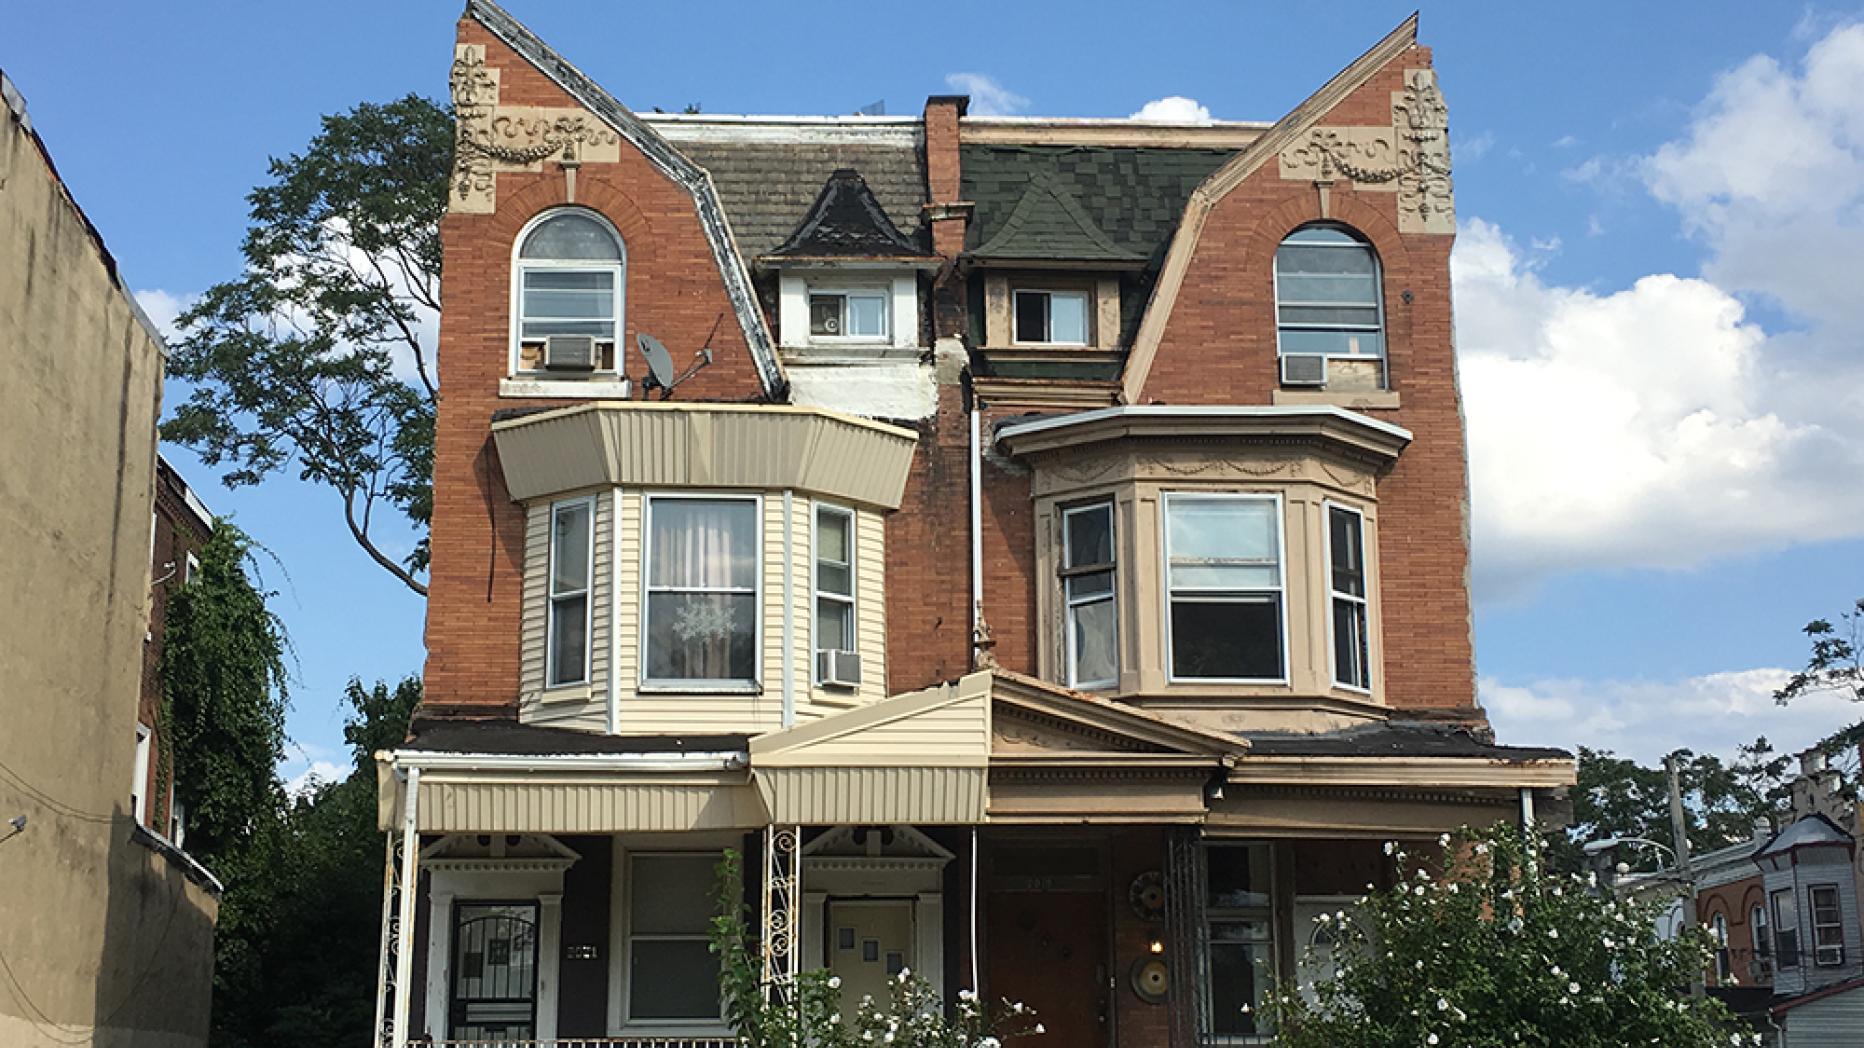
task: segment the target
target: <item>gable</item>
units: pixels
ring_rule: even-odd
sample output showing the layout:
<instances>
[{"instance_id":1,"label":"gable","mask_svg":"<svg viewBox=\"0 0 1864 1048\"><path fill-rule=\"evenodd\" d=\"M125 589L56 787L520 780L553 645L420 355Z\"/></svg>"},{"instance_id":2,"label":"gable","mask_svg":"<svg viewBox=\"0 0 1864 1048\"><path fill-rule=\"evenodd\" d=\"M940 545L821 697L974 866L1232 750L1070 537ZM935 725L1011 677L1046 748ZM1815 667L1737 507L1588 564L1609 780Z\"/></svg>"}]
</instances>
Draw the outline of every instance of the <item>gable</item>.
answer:
<instances>
[{"instance_id":1,"label":"gable","mask_svg":"<svg viewBox=\"0 0 1864 1048\"><path fill-rule=\"evenodd\" d=\"M1163 754L1171 752L1161 745L1102 728L1007 704L994 709L992 719L991 752L993 756L1044 754Z\"/></svg>"}]
</instances>

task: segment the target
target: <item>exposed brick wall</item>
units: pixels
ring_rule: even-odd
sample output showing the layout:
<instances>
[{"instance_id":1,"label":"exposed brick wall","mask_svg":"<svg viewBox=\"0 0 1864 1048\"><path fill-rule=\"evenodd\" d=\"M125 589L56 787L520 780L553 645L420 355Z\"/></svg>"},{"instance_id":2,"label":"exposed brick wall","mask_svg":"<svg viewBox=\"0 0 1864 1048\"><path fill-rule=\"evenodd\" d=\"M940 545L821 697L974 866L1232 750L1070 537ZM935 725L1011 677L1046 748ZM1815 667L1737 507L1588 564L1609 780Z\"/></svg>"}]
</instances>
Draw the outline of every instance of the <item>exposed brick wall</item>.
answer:
<instances>
[{"instance_id":1,"label":"exposed brick wall","mask_svg":"<svg viewBox=\"0 0 1864 1048\"><path fill-rule=\"evenodd\" d=\"M183 586L188 554L198 557L209 537L185 502L183 482L165 462L158 463L155 493L153 549L150 568L150 618L143 650L143 663L137 723L158 728L163 691L160 670L166 632L166 616L171 595ZM147 827L166 834L169 815L168 796L161 771L166 743L158 730L152 734L148 774L143 785L143 796L148 797L143 822Z\"/></svg>"},{"instance_id":2,"label":"exposed brick wall","mask_svg":"<svg viewBox=\"0 0 1864 1048\"><path fill-rule=\"evenodd\" d=\"M900 508L886 518L888 689L890 693L911 691L962 675L970 669L970 585L968 491L968 423L959 386L941 386L937 415L916 425L920 438Z\"/></svg>"},{"instance_id":3,"label":"exposed brick wall","mask_svg":"<svg viewBox=\"0 0 1864 1048\"><path fill-rule=\"evenodd\" d=\"M450 214L442 221L444 302L438 353L441 391L435 438L435 497L427 636L426 695L430 712L500 714L514 710L517 691L523 518L506 492L488 428L494 411L555 406L550 400L500 398L497 386L508 370L512 251L517 236L527 221L549 208L569 203L565 174L555 163L538 172L499 172L494 214ZM679 388L682 401L744 401L760 399L764 392L691 196L624 140L616 163L584 163L576 177L575 204L596 210L614 224L627 246L624 364L637 381L644 369L631 348L636 331L649 331L668 345L681 366L710 336L714 362ZM459 22L458 41L485 45L487 66L500 70L500 105L575 106L570 96L469 17Z\"/></svg>"},{"instance_id":4,"label":"exposed brick wall","mask_svg":"<svg viewBox=\"0 0 1864 1048\"><path fill-rule=\"evenodd\" d=\"M1736 984L1747 986L1757 985L1753 977L1752 964L1755 959L1751 915L1753 907L1766 904L1761 875L1757 871L1752 877L1700 890L1697 905L1698 919L1703 930L1712 930L1715 916L1722 915L1727 923L1730 970ZM1707 970L1709 985L1721 985L1715 965L1712 961ZM1771 985L1770 976L1758 985Z\"/></svg>"},{"instance_id":5,"label":"exposed brick wall","mask_svg":"<svg viewBox=\"0 0 1864 1048\"><path fill-rule=\"evenodd\" d=\"M1465 437L1454 362L1449 265L1452 236L1399 233L1395 192L1357 191L1345 179L1332 186L1330 218L1356 229L1373 243L1382 263L1391 386L1401 394L1401 408L1369 413L1412 430L1415 440L1378 485L1380 574L1387 697L1395 707L1470 707L1475 702L1468 585L1468 500ZM1203 230L1139 400L1145 404L1267 404L1278 384L1272 267L1277 245L1292 229L1323 217L1318 190L1309 182L1282 179L1273 159L1214 205ZM1401 88L1404 69L1430 66L1428 49L1416 48L1401 55L1319 121L1327 125L1391 126L1391 93Z\"/></svg>"}]
</instances>

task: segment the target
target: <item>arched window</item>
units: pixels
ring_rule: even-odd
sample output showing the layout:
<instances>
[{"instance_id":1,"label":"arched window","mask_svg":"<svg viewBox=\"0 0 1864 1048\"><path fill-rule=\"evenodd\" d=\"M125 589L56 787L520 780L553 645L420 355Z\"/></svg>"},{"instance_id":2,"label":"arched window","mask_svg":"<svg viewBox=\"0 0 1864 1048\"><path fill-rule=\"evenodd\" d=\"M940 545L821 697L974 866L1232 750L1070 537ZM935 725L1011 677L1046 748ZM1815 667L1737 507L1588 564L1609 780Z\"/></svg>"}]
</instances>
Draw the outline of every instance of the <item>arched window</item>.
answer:
<instances>
[{"instance_id":1,"label":"arched window","mask_svg":"<svg viewBox=\"0 0 1864 1048\"><path fill-rule=\"evenodd\" d=\"M1370 244L1344 227L1316 224L1296 230L1281 243L1275 258L1275 285L1279 349L1284 385L1348 388L1384 388L1386 383L1381 281L1378 259Z\"/></svg>"},{"instance_id":2,"label":"arched window","mask_svg":"<svg viewBox=\"0 0 1864 1048\"><path fill-rule=\"evenodd\" d=\"M1732 974L1732 969L1728 922L1724 913L1716 912L1711 919L1711 936L1715 945L1714 959L1716 976L1719 984L1726 984Z\"/></svg>"},{"instance_id":3,"label":"arched window","mask_svg":"<svg viewBox=\"0 0 1864 1048\"><path fill-rule=\"evenodd\" d=\"M1772 973L1772 939L1769 929L1767 909L1764 905L1757 903L1752 906L1750 913L1750 933L1753 951L1753 960L1750 977L1752 982L1759 984L1770 982Z\"/></svg>"},{"instance_id":4,"label":"arched window","mask_svg":"<svg viewBox=\"0 0 1864 1048\"><path fill-rule=\"evenodd\" d=\"M578 208L555 210L533 220L519 238L514 269L514 368L518 371L615 371L623 329L625 246L613 227L594 212ZM545 350L551 336L586 336L593 339L593 356L577 357L578 340L565 340L556 344L564 351L547 357Z\"/></svg>"}]
</instances>

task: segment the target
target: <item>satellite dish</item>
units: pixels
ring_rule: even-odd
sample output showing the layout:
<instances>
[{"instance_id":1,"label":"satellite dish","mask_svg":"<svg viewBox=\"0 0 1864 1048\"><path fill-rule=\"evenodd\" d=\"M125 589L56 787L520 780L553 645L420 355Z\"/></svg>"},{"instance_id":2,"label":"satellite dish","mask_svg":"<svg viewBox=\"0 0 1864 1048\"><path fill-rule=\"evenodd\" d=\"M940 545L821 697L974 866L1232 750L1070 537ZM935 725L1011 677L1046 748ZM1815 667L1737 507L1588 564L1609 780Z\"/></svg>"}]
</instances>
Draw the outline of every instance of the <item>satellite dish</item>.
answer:
<instances>
[{"instance_id":1,"label":"satellite dish","mask_svg":"<svg viewBox=\"0 0 1864 1048\"><path fill-rule=\"evenodd\" d=\"M662 342L650 334L639 332L636 337L637 346L648 367L648 373L642 384L643 396L657 388L661 391L661 400L669 399L673 389L712 361L712 352L708 345L695 353L694 362L685 371L677 373L672 354Z\"/></svg>"}]
</instances>

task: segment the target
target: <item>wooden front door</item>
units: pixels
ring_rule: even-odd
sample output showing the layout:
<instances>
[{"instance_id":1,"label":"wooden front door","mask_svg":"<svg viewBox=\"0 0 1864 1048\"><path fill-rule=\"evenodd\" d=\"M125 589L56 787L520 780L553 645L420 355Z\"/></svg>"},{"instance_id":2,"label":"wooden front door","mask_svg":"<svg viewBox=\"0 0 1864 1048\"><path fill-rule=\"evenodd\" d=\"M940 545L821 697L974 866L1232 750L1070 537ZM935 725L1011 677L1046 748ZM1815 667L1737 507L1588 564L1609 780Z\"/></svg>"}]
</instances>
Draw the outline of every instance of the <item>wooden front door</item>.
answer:
<instances>
[{"instance_id":1,"label":"wooden front door","mask_svg":"<svg viewBox=\"0 0 1864 1048\"><path fill-rule=\"evenodd\" d=\"M991 999L1005 998L1031 1006L1047 1032L1040 1039L1041 1048L1104 1048L1108 1042L1106 899L1101 891L1069 890L992 890L987 901L986 987Z\"/></svg>"}]
</instances>

